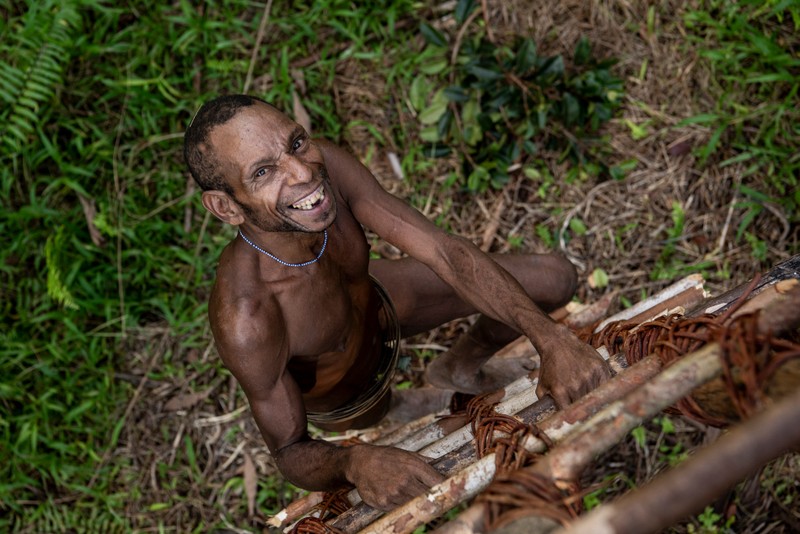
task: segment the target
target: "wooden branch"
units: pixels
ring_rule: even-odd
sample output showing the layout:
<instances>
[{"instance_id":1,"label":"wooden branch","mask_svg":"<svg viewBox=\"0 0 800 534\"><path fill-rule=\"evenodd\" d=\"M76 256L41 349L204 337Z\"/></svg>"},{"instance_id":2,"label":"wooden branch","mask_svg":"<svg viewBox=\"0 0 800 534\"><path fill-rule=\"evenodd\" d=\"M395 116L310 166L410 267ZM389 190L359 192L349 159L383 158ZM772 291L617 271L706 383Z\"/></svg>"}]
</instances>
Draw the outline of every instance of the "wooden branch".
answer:
<instances>
[{"instance_id":1,"label":"wooden branch","mask_svg":"<svg viewBox=\"0 0 800 534\"><path fill-rule=\"evenodd\" d=\"M495 457L493 453L461 470L446 481L401 507L391 512L371 525L374 515L356 519L349 515L352 510L331 522L331 526L347 532L355 532L363 528L363 532L410 532L419 526L436 518L455 506L473 497L488 486L495 474ZM661 369L660 361L654 357L647 357L623 373L619 374L562 411L556 413L539 424L539 428L556 441L581 428L580 421L587 418L613 399L639 387ZM543 452L547 446L538 438L531 437L524 441L525 449L531 452ZM347 522L341 521L347 515Z\"/></svg>"},{"instance_id":2,"label":"wooden branch","mask_svg":"<svg viewBox=\"0 0 800 534\"><path fill-rule=\"evenodd\" d=\"M434 443L424 448L419 451L421 455L431 458L439 458L445 454L457 449L474 438L473 434L471 424L467 424L462 427ZM496 413L506 415L514 414L538 400L535 390L537 381L533 381L528 389L499 403L494 409Z\"/></svg>"},{"instance_id":3,"label":"wooden branch","mask_svg":"<svg viewBox=\"0 0 800 534\"><path fill-rule=\"evenodd\" d=\"M666 407L692 392L695 388L722 374L722 365L719 359L720 347L716 343L709 344L697 351L678 360L650 381L621 400L613 403L585 423L585 431L567 440L534 467L536 471L555 481L562 480L574 480L593 457L623 438L628 432ZM764 333L776 330L776 325L793 330L800 326L800 289L786 294L784 298L771 301L761 314L758 328Z\"/></svg>"},{"instance_id":4,"label":"wooden branch","mask_svg":"<svg viewBox=\"0 0 800 534\"><path fill-rule=\"evenodd\" d=\"M777 265L762 275L760 281L751 294L751 297L758 294L767 287L783 280L794 279L800 279L800 253ZM716 297L704 301L699 305L687 312L686 316L697 316L706 313L722 313L735 303L742 295L750 283L745 283Z\"/></svg>"},{"instance_id":5,"label":"wooden branch","mask_svg":"<svg viewBox=\"0 0 800 534\"><path fill-rule=\"evenodd\" d=\"M675 310L681 313L700 302L706 295L703 285L703 279L701 275L695 274L686 277L648 298L627 309L620 312L604 320L595 328L595 332L599 332L608 324L618 321L628 321L638 323L646 321Z\"/></svg>"},{"instance_id":6,"label":"wooden branch","mask_svg":"<svg viewBox=\"0 0 800 534\"><path fill-rule=\"evenodd\" d=\"M763 333L771 332L775 336L796 328L796 309L800 304L800 282L796 278L777 282L764 288L734 313L734 317L759 309L766 309L759 317L759 331ZM732 424L741 420L730 398L726 385L720 377L697 388L692 394L692 398L705 413L714 418ZM794 359L786 362L781 366L781 370L770 377L764 389L765 397L771 400L778 400L794 392L800 385L800 359ZM730 306L724 305L724 310Z\"/></svg>"},{"instance_id":7,"label":"wooden branch","mask_svg":"<svg viewBox=\"0 0 800 534\"><path fill-rule=\"evenodd\" d=\"M394 445L398 448L411 451L418 451L425 456L432 458L436 458L459 447L471 438L471 429L465 416L439 420L403 441ZM493 394L493 398L489 398L486 402L501 402L496 408L501 413L511 414L536 401L535 390L537 381L526 375Z\"/></svg>"},{"instance_id":8,"label":"wooden branch","mask_svg":"<svg viewBox=\"0 0 800 534\"><path fill-rule=\"evenodd\" d=\"M701 510L709 503L761 466L800 444L800 389L792 395L758 416L740 425L718 441L644 487L627 494L616 502L598 508L563 531L562 534L593 534L599 532L614 534L657 532Z\"/></svg>"},{"instance_id":9,"label":"wooden branch","mask_svg":"<svg viewBox=\"0 0 800 534\"><path fill-rule=\"evenodd\" d=\"M718 344L709 344L699 350L680 359L651 380L622 399L611 404L587 421L584 426L584 431L567 439L534 466L533 470L554 481L573 481L596 455L610 448L637 426L688 394L699 385L719 375L723 371L719 362L720 348Z\"/></svg>"},{"instance_id":10,"label":"wooden branch","mask_svg":"<svg viewBox=\"0 0 800 534\"><path fill-rule=\"evenodd\" d=\"M417 451L446 436L453 431L453 421L442 423L438 421L440 417L449 414L449 410L413 421L374 441L375 445L392 445L406 450ZM594 303L574 309L572 304L556 311L559 315L555 319L560 320L573 329L584 328L598 321L606 314L616 294L609 293ZM269 520L271 526L280 528L309 513L323 498L324 492L311 492L288 506ZM647 305L639 306L639 313L643 313L676 295L678 288L696 294L698 280L696 275L683 280L650 298ZM453 439L449 446L442 446L434 452L432 448L429 452L443 459L447 455L453 455L449 462L462 467L467 458L474 458L474 450L471 456L462 449L463 435L458 439ZM529 353L535 354L535 350L527 338L521 337L499 351L497 357L512 355L520 356ZM526 388L536 388L526 375L505 388L502 400L514 395ZM618 372L624 365L624 359L617 357L609 360L614 371ZM361 501L356 491L347 496L355 504ZM368 517L362 506L351 515ZM649 313L652 317L664 312L663 306ZM604 358L608 359L607 352L600 351ZM686 301L697 299L690 296ZM455 458L462 458L457 464Z\"/></svg>"}]
</instances>

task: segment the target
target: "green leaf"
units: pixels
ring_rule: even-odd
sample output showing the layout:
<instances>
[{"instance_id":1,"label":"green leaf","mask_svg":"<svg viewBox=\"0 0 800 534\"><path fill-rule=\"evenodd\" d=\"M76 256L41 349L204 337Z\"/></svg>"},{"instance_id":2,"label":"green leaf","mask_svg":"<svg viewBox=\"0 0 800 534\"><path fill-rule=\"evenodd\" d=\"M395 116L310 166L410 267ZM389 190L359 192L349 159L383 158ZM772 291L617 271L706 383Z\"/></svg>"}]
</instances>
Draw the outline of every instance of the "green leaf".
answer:
<instances>
[{"instance_id":1,"label":"green leaf","mask_svg":"<svg viewBox=\"0 0 800 534\"><path fill-rule=\"evenodd\" d=\"M445 59L436 59L438 60L431 61L420 66L420 71L425 74L431 75L435 75L440 73L446 69L448 65L448 61Z\"/></svg>"},{"instance_id":2,"label":"green leaf","mask_svg":"<svg viewBox=\"0 0 800 534\"><path fill-rule=\"evenodd\" d=\"M581 36L576 46L574 56L574 62L578 65L583 65L588 63L591 58L591 46L588 40L585 36Z\"/></svg>"},{"instance_id":3,"label":"green leaf","mask_svg":"<svg viewBox=\"0 0 800 534\"><path fill-rule=\"evenodd\" d=\"M533 40L529 38L525 38L522 42L516 54L516 63L517 71L523 75L533 68L536 64L537 55L536 54L536 46Z\"/></svg>"},{"instance_id":4,"label":"green leaf","mask_svg":"<svg viewBox=\"0 0 800 534\"><path fill-rule=\"evenodd\" d=\"M679 127L691 124L704 124L716 122L720 119L720 116L716 114L699 114L682 120L676 125Z\"/></svg>"},{"instance_id":5,"label":"green leaf","mask_svg":"<svg viewBox=\"0 0 800 534\"><path fill-rule=\"evenodd\" d=\"M576 217L572 217L569 222L569 226L573 233L579 236L586 234L587 228L584 222L580 219Z\"/></svg>"},{"instance_id":6,"label":"green leaf","mask_svg":"<svg viewBox=\"0 0 800 534\"><path fill-rule=\"evenodd\" d=\"M591 274L589 278L589 283L590 287L601 289L607 287L609 283L609 279L608 275L604 270L600 268L596 268Z\"/></svg>"},{"instance_id":7,"label":"green leaf","mask_svg":"<svg viewBox=\"0 0 800 534\"><path fill-rule=\"evenodd\" d=\"M471 191L479 191L484 189L489 178L489 173L487 169L481 166L476 166L468 177L467 186Z\"/></svg>"},{"instance_id":8,"label":"green leaf","mask_svg":"<svg viewBox=\"0 0 800 534\"><path fill-rule=\"evenodd\" d=\"M710 155L714 153L720 140L722 135L727 128L727 124L723 124L723 125L717 128L712 134L707 145L700 150L700 161L701 165L704 164L707 159Z\"/></svg>"},{"instance_id":9,"label":"green leaf","mask_svg":"<svg viewBox=\"0 0 800 534\"><path fill-rule=\"evenodd\" d=\"M423 76L416 76L413 80L409 89L409 99L412 106L416 111L422 110L425 105L425 101L429 90L429 85Z\"/></svg>"},{"instance_id":10,"label":"green leaf","mask_svg":"<svg viewBox=\"0 0 800 534\"><path fill-rule=\"evenodd\" d=\"M447 41L443 34L428 24L423 22L420 26L420 32L422 33L423 37L429 44L440 47L447 47Z\"/></svg>"},{"instance_id":11,"label":"green leaf","mask_svg":"<svg viewBox=\"0 0 800 534\"><path fill-rule=\"evenodd\" d=\"M448 100L452 102L463 103L469 101L469 95L466 90L462 87L458 86L450 86L444 89L444 94Z\"/></svg>"},{"instance_id":12,"label":"green leaf","mask_svg":"<svg viewBox=\"0 0 800 534\"><path fill-rule=\"evenodd\" d=\"M425 109L419 114L418 118L421 123L425 125L431 125L437 123L447 109L447 102L434 101Z\"/></svg>"},{"instance_id":13,"label":"green leaf","mask_svg":"<svg viewBox=\"0 0 800 534\"><path fill-rule=\"evenodd\" d=\"M497 80L502 79L505 77L504 73L476 65L469 65L466 69L469 73L473 75L480 80L489 81Z\"/></svg>"},{"instance_id":14,"label":"green leaf","mask_svg":"<svg viewBox=\"0 0 800 534\"><path fill-rule=\"evenodd\" d=\"M440 141L441 139L439 135L437 125L432 125L424 128L420 131L420 138L424 141L430 143L434 143Z\"/></svg>"},{"instance_id":15,"label":"green leaf","mask_svg":"<svg viewBox=\"0 0 800 534\"><path fill-rule=\"evenodd\" d=\"M561 54L547 59L546 59L537 77L544 78L558 78L564 76L564 63Z\"/></svg>"},{"instance_id":16,"label":"green leaf","mask_svg":"<svg viewBox=\"0 0 800 534\"><path fill-rule=\"evenodd\" d=\"M646 445L646 429L642 426L638 426L631 431L631 434L637 444L640 448L644 449Z\"/></svg>"},{"instance_id":17,"label":"green leaf","mask_svg":"<svg viewBox=\"0 0 800 534\"><path fill-rule=\"evenodd\" d=\"M564 121L567 126L578 123L580 115L580 105L576 97L566 91L563 96L564 100Z\"/></svg>"},{"instance_id":18,"label":"green leaf","mask_svg":"<svg viewBox=\"0 0 800 534\"><path fill-rule=\"evenodd\" d=\"M633 140L640 140L645 138L649 135L649 131L646 123L641 125L635 123L629 119L624 119L623 121L630 130L631 132L631 136Z\"/></svg>"},{"instance_id":19,"label":"green leaf","mask_svg":"<svg viewBox=\"0 0 800 534\"><path fill-rule=\"evenodd\" d=\"M455 13L454 13L456 21L459 26L463 24L475 8L476 4L475 0L459 0L456 6Z\"/></svg>"}]
</instances>

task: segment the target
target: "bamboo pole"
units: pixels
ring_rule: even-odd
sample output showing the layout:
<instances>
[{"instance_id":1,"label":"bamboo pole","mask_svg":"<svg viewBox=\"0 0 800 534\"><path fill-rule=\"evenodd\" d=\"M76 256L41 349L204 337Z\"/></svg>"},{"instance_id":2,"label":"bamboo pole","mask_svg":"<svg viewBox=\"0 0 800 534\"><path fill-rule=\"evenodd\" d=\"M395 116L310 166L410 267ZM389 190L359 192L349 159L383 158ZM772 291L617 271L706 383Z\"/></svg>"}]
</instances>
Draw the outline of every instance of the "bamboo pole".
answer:
<instances>
[{"instance_id":1,"label":"bamboo pole","mask_svg":"<svg viewBox=\"0 0 800 534\"><path fill-rule=\"evenodd\" d=\"M756 295L766 288L782 280L795 279L800 279L800 254L798 254L780 263L762 275L760 281L752 291L751 296ZM705 313L721 313L734 304L745 291L748 285L747 283L736 287L718 296L704 301L694 308L688 311L686 315L691 316L701 315Z\"/></svg>"},{"instance_id":2,"label":"bamboo pole","mask_svg":"<svg viewBox=\"0 0 800 534\"><path fill-rule=\"evenodd\" d=\"M418 451L425 456L435 458L458 447L465 442L463 437L454 438L450 436L463 434L465 428L470 429L465 416L456 416L451 418L437 421L402 441L395 444L395 447L411 451ZM532 397L530 392L535 391L536 382L527 375L520 378L494 394L500 403L497 408L505 413L514 413L523 407L536 401L535 392ZM445 445L436 447L435 445L444 441ZM448 447L448 443L457 444ZM471 438L471 434L467 439Z\"/></svg>"}]
</instances>

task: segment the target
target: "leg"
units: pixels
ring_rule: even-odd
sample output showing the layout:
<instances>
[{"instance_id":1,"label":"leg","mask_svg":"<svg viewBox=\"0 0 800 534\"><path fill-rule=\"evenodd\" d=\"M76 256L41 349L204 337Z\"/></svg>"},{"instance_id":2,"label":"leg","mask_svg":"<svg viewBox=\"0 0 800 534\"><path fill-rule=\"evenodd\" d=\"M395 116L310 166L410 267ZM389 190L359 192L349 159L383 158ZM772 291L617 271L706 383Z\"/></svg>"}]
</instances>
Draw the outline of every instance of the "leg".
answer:
<instances>
[{"instance_id":1,"label":"leg","mask_svg":"<svg viewBox=\"0 0 800 534\"><path fill-rule=\"evenodd\" d=\"M427 331L450 321L477 313L474 307L460 298L451 287L446 284L426 266L410 257L397 260L371 260L370 273L378 279L387 290L396 308L404 337ZM545 312L552 311L570 301L577 287L577 277L574 266L563 257L555 254L502 255L494 254L489 256L517 279L531 299Z\"/></svg>"},{"instance_id":2,"label":"leg","mask_svg":"<svg viewBox=\"0 0 800 534\"><path fill-rule=\"evenodd\" d=\"M524 373L518 362L504 362L510 365L496 367L490 371L483 366L495 352L520 335L516 330L482 314L464 336L458 339L451 349L429 365L426 374L430 383L438 387L470 393L481 393L498 389ZM395 302L404 335L410 335L424 331L454 319L476 313L474 307L463 301L427 267L412 259L395 261L376 260L371 263L371 271L386 287ZM576 290L577 278L574 267L565 259L556 255L491 255L494 259L517 279L534 302L545 311L551 311L568 302Z\"/></svg>"}]
</instances>

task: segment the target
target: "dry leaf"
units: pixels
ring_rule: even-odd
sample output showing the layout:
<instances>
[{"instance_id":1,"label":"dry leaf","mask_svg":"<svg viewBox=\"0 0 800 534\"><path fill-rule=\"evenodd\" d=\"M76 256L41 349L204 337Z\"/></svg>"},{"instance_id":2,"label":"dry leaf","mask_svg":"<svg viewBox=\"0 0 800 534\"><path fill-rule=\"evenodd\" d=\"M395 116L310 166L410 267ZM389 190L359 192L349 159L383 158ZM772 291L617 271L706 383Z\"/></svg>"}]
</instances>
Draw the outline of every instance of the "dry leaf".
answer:
<instances>
[{"instance_id":1,"label":"dry leaf","mask_svg":"<svg viewBox=\"0 0 800 534\"><path fill-rule=\"evenodd\" d=\"M305 80L304 75L304 71L300 69L291 69L291 76L293 80L301 95L306 95L307 89Z\"/></svg>"},{"instance_id":2,"label":"dry leaf","mask_svg":"<svg viewBox=\"0 0 800 534\"><path fill-rule=\"evenodd\" d=\"M297 92L293 92L293 112L296 122L302 126L310 135L311 132L311 121L310 116L303 105L298 96Z\"/></svg>"},{"instance_id":3,"label":"dry leaf","mask_svg":"<svg viewBox=\"0 0 800 534\"><path fill-rule=\"evenodd\" d=\"M206 399L213 390L215 386L213 386L201 392L195 392L187 394L178 395L172 398L165 404L164 409L166 411L170 411L185 410Z\"/></svg>"},{"instance_id":4,"label":"dry leaf","mask_svg":"<svg viewBox=\"0 0 800 534\"><path fill-rule=\"evenodd\" d=\"M96 209L96 205L94 199L88 199L79 193L78 196L88 227L91 240L96 246L101 247L105 244L105 240L96 226L94 221L97 214Z\"/></svg>"},{"instance_id":5,"label":"dry leaf","mask_svg":"<svg viewBox=\"0 0 800 534\"><path fill-rule=\"evenodd\" d=\"M252 517L255 512L255 505L257 486L257 475L255 466L249 454L244 452L243 476L245 493L247 498L248 512L248 517Z\"/></svg>"}]
</instances>

